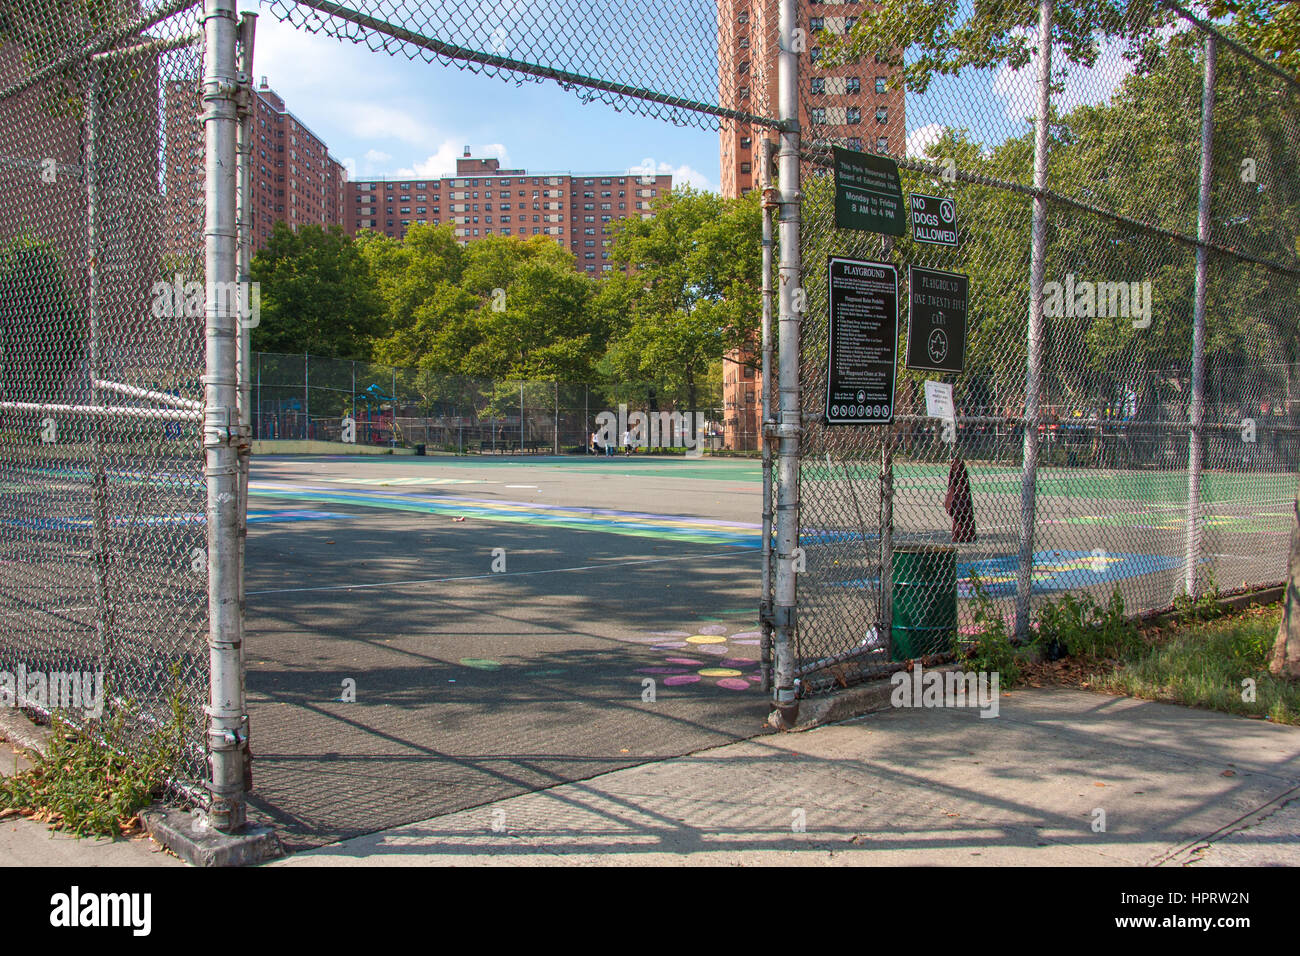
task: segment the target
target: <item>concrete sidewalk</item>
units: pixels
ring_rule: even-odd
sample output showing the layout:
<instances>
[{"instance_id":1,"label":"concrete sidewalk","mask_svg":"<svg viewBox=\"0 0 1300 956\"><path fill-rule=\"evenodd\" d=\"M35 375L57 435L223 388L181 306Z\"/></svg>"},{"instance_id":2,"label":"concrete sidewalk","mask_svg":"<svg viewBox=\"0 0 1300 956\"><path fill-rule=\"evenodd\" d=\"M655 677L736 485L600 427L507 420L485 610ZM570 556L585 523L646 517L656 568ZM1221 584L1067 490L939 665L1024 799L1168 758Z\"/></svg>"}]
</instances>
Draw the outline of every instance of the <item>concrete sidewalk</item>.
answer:
<instances>
[{"instance_id":1,"label":"concrete sidewalk","mask_svg":"<svg viewBox=\"0 0 1300 956\"><path fill-rule=\"evenodd\" d=\"M1300 729L1169 705L1063 689L1040 689L1004 694L998 718L980 719L975 709L892 710L799 734L772 735L610 773L296 854L271 866L595 864L784 865L854 864L877 865L1300 865ZM25 820L0 820L0 865L182 865L146 840L75 841ZM1105 811L1105 832L1093 832L1098 809Z\"/></svg>"},{"instance_id":2,"label":"concrete sidewalk","mask_svg":"<svg viewBox=\"0 0 1300 956\"><path fill-rule=\"evenodd\" d=\"M294 855L273 865L306 866L465 864L702 864L1147 865L1195 863L1300 865L1300 729L1175 706L1064 689L1042 689L1005 694L999 718L981 719L975 709L894 710L800 734L769 736L619 771ZM1105 812L1105 832L1093 832L1099 809Z\"/></svg>"},{"instance_id":3,"label":"concrete sidewalk","mask_svg":"<svg viewBox=\"0 0 1300 956\"><path fill-rule=\"evenodd\" d=\"M78 839L67 834L51 831L46 825L14 816L0 820L0 867L61 866L90 868L98 867L184 866L182 862L146 836L114 839ZM6 775L29 768L30 763L7 742L0 742L0 775Z\"/></svg>"}]
</instances>

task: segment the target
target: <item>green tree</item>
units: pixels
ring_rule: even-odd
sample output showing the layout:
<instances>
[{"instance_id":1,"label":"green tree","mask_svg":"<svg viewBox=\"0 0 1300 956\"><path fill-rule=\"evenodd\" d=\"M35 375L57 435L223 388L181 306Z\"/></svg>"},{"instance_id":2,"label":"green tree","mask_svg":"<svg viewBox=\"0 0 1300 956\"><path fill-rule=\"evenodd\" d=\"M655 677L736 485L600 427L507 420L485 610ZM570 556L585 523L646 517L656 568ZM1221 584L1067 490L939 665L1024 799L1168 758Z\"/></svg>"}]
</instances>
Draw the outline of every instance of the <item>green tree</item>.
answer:
<instances>
[{"instance_id":1,"label":"green tree","mask_svg":"<svg viewBox=\"0 0 1300 956\"><path fill-rule=\"evenodd\" d=\"M251 332L252 347L256 351L306 353L330 358L369 359L373 349L373 340L386 330L384 304L368 262L352 239L336 226L327 230L317 225L307 225L295 230L278 221L268 242L253 259L251 273L261 292L260 322Z\"/></svg>"},{"instance_id":2,"label":"green tree","mask_svg":"<svg viewBox=\"0 0 1300 956\"><path fill-rule=\"evenodd\" d=\"M18 237L0 247L0 395L11 401L52 402L66 396L73 373L85 365L88 336L87 317L70 287L54 246L28 237Z\"/></svg>"},{"instance_id":3,"label":"green tree","mask_svg":"<svg viewBox=\"0 0 1300 956\"><path fill-rule=\"evenodd\" d=\"M683 401L692 409L710 388L709 371L726 353L752 340L760 315L761 261L760 238L761 222L757 192L732 201L684 186L655 201L653 218L624 220L617 229L610 260L631 268L631 275L607 278L598 300L602 308L617 317L618 327L603 365L612 379L653 381L659 393L649 398L653 402Z\"/></svg>"}]
</instances>

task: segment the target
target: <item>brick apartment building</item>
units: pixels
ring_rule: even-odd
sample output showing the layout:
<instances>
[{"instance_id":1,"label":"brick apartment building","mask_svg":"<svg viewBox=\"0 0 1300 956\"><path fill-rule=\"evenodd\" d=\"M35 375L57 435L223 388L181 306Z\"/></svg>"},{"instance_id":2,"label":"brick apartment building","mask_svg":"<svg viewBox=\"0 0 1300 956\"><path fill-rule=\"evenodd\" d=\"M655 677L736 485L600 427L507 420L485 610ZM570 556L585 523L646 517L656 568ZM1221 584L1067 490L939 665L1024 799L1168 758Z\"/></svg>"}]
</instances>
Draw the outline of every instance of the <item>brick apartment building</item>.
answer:
<instances>
[{"instance_id":1,"label":"brick apartment building","mask_svg":"<svg viewBox=\"0 0 1300 956\"><path fill-rule=\"evenodd\" d=\"M805 146L814 142L898 157L905 154L905 97L898 71L874 60L827 68L822 65L818 33L845 35L870 4L835 0L800 0L797 22L806 32L808 48L800 58L800 122ZM767 115L777 103L777 4L772 0L718 0L719 36L719 85L722 106ZM724 361L725 440L728 448L757 448L761 425L761 375L751 367L752 358L736 353ZM764 137L776 139L770 130L741 123L724 123L720 135L722 195L735 198L760 186Z\"/></svg>"},{"instance_id":2,"label":"brick apartment building","mask_svg":"<svg viewBox=\"0 0 1300 956\"><path fill-rule=\"evenodd\" d=\"M343 225L347 170L331 156L325 143L286 108L283 98L270 89L264 77L255 93L251 221L254 253L265 245L277 221L284 221L294 228L304 224ZM177 229L202 234L203 133L198 116L185 100L178 98L179 108L167 110L168 142L178 144L175 156L169 154L167 176L170 205Z\"/></svg>"},{"instance_id":3,"label":"brick apartment building","mask_svg":"<svg viewBox=\"0 0 1300 956\"><path fill-rule=\"evenodd\" d=\"M497 158L472 158L468 146L463 157L456 160L456 175L434 179L409 178L361 180L348 183L343 225L352 236L366 228L400 240L413 224L453 224L457 238L463 244L490 235L526 237L545 235L573 253L577 270L596 276L614 269L608 258L615 221L631 217L650 218L653 199L672 191L671 175L644 176L627 173L533 173L520 169L501 169Z\"/></svg>"}]
</instances>

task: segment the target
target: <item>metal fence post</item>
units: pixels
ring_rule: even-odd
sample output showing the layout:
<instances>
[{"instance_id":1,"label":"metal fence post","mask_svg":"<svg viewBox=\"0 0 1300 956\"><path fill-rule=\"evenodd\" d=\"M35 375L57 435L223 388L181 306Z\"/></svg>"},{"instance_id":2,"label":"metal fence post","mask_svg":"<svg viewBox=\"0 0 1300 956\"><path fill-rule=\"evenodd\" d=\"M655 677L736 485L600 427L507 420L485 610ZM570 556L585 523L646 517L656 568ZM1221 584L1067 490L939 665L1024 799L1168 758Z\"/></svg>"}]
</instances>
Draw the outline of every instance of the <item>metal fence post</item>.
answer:
<instances>
[{"instance_id":1,"label":"metal fence post","mask_svg":"<svg viewBox=\"0 0 1300 956\"><path fill-rule=\"evenodd\" d=\"M1030 296L1027 344L1019 551L1015 630L1016 636L1027 637L1030 628L1036 507L1036 478L1038 463L1038 429L1041 413L1043 326L1043 290L1046 262L1047 201L1043 191L1047 188L1051 84L1051 47L1053 28L1053 0L1040 0L1039 11L1037 91L1038 95L1035 136L1034 189L1031 236Z\"/></svg>"},{"instance_id":2,"label":"metal fence post","mask_svg":"<svg viewBox=\"0 0 1300 956\"><path fill-rule=\"evenodd\" d=\"M245 11L240 22L237 75L239 85L237 150L238 202L237 228L239 292L240 312L238 316L237 357L239 423L247 439L238 445L239 487L238 500L239 596L242 620L245 589L245 562L247 531L248 491L251 451L251 330L252 306L256 300L260 321L260 292L254 300L251 276L252 242L251 228L252 212L252 119L255 94L252 85L254 45L257 14ZM241 699L246 699L246 647L241 639L240 648ZM245 783L251 789L251 765L245 762Z\"/></svg>"},{"instance_id":3,"label":"metal fence post","mask_svg":"<svg viewBox=\"0 0 1300 956\"><path fill-rule=\"evenodd\" d=\"M772 392L773 343L772 339L773 289L772 277L773 255L773 216L779 204L779 195L771 185L772 142L764 137L762 144L763 163L762 168L762 222L761 407L762 413L761 438L763 503L762 508L762 554L760 668L762 691L769 692L772 688L772 603L773 459L771 438L774 431Z\"/></svg>"},{"instance_id":4,"label":"metal fence post","mask_svg":"<svg viewBox=\"0 0 1300 956\"><path fill-rule=\"evenodd\" d=\"M309 424L310 418L310 396L309 389L310 385L309 356L305 351L304 356L304 413L303 417L304 421L303 435L304 441L310 438Z\"/></svg>"},{"instance_id":5,"label":"metal fence post","mask_svg":"<svg viewBox=\"0 0 1300 956\"><path fill-rule=\"evenodd\" d=\"M891 433L885 432L881 449L880 498L880 546L879 550L880 572L880 631L877 635L877 642L883 641L889 657L893 659L892 625L893 621L893 588L894 473L892 451L893 437Z\"/></svg>"},{"instance_id":6,"label":"metal fence post","mask_svg":"<svg viewBox=\"0 0 1300 956\"><path fill-rule=\"evenodd\" d=\"M238 831L245 823L246 714L241 656L242 624L238 536L239 522L239 448L243 434L238 422L237 340L239 316L231 311L231 297L218 294L237 279L236 195L237 99L236 40L238 31L234 0L204 0L205 58L204 62L205 196L206 356L204 430L208 564L210 679L207 740L211 763L209 822L220 831Z\"/></svg>"},{"instance_id":7,"label":"metal fence post","mask_svg":"<svg viewBox=\"0 0 1300 956\"><path fill-rule=\"evenodd\" d=\"M1188 495L1186 521L1184 592L1190 597L1196 597L1198 585L1198 566L1201 544L1200 509L1200 480L1202 467L1204 434L1206 309L1208 250L1205 244L1210 238L1213 121L1217 48L1214 33L1205 35L1199 190L1192 349L1192 377L1189 407Z\"/></svg>"},{"instance_id":8,"label":"metal fence post","mask_svg":"<svg viewBox=\"0 0 1300 956\"><path fill-rule=\"evenodd\" d=\"M779 440L776 527L776 576L773 609L774 675L772 693L776 709L771 720L778 726L792 726L799 710L795 685L794 637L797 625L795 562L799 528L800 367L800 315L795 309L796 290L800 288L800 138L798 84L798 54L795 48L797 0L780 0L778 28L778 98L780 126L779 172L779 233L780 251L778 296L779 308L779 418L775 430Z\"/></svg>"}]
</instances>

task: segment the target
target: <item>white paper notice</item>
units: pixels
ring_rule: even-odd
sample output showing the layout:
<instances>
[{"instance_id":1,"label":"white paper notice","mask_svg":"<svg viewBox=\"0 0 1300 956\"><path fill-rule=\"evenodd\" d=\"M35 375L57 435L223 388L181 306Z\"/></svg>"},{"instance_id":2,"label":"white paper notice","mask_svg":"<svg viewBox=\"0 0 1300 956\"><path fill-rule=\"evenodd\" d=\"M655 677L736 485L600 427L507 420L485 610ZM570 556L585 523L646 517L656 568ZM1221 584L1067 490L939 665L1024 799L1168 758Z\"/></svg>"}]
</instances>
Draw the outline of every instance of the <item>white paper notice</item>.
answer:
<instances>
[{"instance_id":1,"label":"white paper notice","mask_svg":"<svg viewBox=\"0 0 1300 956\"><path fill-rule=\"evenodd\" d=\"M955 412L952 384L936 382L926 380L924 385L927 413L929 417L947 420L954 420Z\"/></svg>"}]
</instances>

